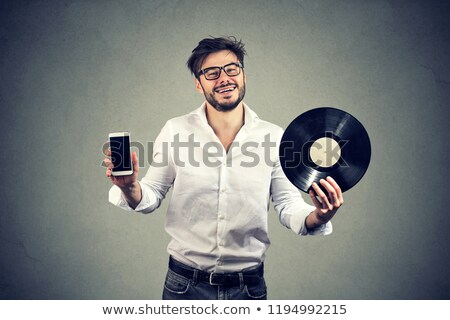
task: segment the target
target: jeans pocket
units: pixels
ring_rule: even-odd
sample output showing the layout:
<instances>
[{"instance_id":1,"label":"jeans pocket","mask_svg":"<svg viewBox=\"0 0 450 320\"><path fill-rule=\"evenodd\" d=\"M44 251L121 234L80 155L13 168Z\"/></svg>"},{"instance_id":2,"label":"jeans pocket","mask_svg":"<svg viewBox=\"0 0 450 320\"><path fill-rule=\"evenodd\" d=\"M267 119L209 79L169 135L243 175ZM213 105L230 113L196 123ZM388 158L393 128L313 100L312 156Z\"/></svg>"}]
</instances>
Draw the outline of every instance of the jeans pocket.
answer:
<instances>
[{"instance_id":1,"label":"jeans pocket","mask_svg":"<svg viewBox=\"0 0 450 320\"><path fill-rule=\"evenodd\" d=\"M170 292L174 294L176 294L180 295L184 294L188 291L190 284L190 280L184 277L177 274L171 270L169 269L167 273L164 285L164 288Z\"/></svg>"},{"instance_id":2,"label":"jeans pocket","mask_svg":"<svg viewBox=\"0 0 450 320\"><path fill-rule=\"evenodd\" d=\"M245 285L244 290L250 299L254 299L263 300L267 299L267 287L264 278L260 278L260 280L257 284L251 285Z\"/></svg>"}]
</instances>

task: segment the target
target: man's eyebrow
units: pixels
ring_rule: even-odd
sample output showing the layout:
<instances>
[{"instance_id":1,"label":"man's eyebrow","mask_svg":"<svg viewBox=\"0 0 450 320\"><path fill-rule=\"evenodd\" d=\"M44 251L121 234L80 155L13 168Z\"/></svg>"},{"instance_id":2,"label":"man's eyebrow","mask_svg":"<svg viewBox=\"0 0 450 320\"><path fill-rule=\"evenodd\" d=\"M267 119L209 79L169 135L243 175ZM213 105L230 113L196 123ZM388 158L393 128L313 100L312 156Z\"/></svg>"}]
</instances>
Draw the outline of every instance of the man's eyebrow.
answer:
<instances>
[{"instance_id":1,"label":"man's eyebrow","mask_svg":"<svg viewBox=\"0 0 450 320\"><path fill-rule=\"evenodd\" d=\"M215 65L213 66L212 66L201 68L201 70L202 70L215 67L221 67L221 66ZM239 63L239 61L230 61L232 62L228 62L223 65L222 64L222 67L232 63Z\"/></svg>"}]
</instances>

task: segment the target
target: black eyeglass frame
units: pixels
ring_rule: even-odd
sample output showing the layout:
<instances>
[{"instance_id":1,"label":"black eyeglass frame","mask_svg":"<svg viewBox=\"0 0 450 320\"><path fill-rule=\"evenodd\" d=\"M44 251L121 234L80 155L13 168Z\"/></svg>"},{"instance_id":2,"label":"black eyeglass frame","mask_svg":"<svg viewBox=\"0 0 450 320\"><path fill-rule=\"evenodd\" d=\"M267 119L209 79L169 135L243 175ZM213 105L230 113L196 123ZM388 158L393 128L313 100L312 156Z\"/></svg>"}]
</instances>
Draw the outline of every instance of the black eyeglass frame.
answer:
<instances>
[{"instance_id":1,"label":"black eyeglass frame","mask_svg":"<svg viewBox=\"0 0 450 320\"><path fill-rule=\"evenodd\" d=\"M216 66L212 67L209 67L201 70L197 73L196 78L199 78L202 74L205 75L205 79L208 80L214 80L219 79L222 71L223 70L227 76L232 77L238 76L241 72L241 68L242 70L244 67L242 63L238 62L233 62L231 63L230 63L221 67ZM235 75L229 75L225 69L227 67L231 65L234 65L238 67L239 67L239 73ZM214 68L219 68L219 72L217 77L212 79L208 79L206 76L206 72L212 69L216 69Z\"/></svg>"}]
</instances>

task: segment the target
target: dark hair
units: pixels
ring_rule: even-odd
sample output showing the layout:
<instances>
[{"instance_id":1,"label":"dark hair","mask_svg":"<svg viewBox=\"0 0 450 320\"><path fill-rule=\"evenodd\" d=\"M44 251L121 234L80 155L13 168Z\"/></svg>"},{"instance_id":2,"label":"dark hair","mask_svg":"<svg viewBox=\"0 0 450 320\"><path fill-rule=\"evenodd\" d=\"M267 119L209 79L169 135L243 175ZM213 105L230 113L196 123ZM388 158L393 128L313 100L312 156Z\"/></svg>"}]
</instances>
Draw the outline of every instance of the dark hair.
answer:
<instances>
[{"instance_id":1,"label":"dark hair","mask_svg":"<svg viewBox=\"0 0 450 320\"><path fill-rule=\"evenodd\" d=\"M192 49L192 54L189 58L187 62L187 66L192 74L197 77L204 60L209 54L217 52L223 50L228 50L234 53L237 57L240 63L244 66L244 56L246 52L244 48L244 45L241 40L238 41L235 37L229 36L231 37L207 38L200 41L196 48Z\"/></svg>"}]
</instances>

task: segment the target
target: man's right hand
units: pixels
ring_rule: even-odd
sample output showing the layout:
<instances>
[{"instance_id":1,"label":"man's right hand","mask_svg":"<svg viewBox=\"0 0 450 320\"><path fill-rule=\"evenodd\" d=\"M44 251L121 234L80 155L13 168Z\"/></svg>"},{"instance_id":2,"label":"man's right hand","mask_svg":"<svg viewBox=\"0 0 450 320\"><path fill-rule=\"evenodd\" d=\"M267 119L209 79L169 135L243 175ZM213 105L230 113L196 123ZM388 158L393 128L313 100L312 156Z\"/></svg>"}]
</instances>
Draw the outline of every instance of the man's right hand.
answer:
<instances>
[{"instance_id":1,"label":"man's right hand","mask_svg":"<svg viewBox=\"0 0 450 320\"><path fill-rule=\"evenodd\" d=\"M118 186L120 188L127 188L137 182L138 175L139 169L138 161L136 152L132 152L132 154L133 174L124 176L114 176L112 173L113 166L112 162L110 158L111 154L111 150L108 148L105 152L107 157L104 159L104 163L107 167L106 172L106 176L111 180L113 184Z\"/></svg>"},{"instance_id":2,"label":"man's right hand","mask_svg":"<svg viewBox=\"0 0 450 320\"><path fill-rule=\"evenodd\" d=\"M139 169L138 158L136 152L132 152L133 174L124 176L114 176L112 173L113 165L111 159L110 160L111 152L109 148L108 148L105 153L107 157L104 159L104 163L107 167L106 171L106 175L111 181L115 185L119 187L122 191L130 206L134 209L139 203L141 201L142 195L140 184L138 182L138 177Z\"/></svg>"}]
</instances>

